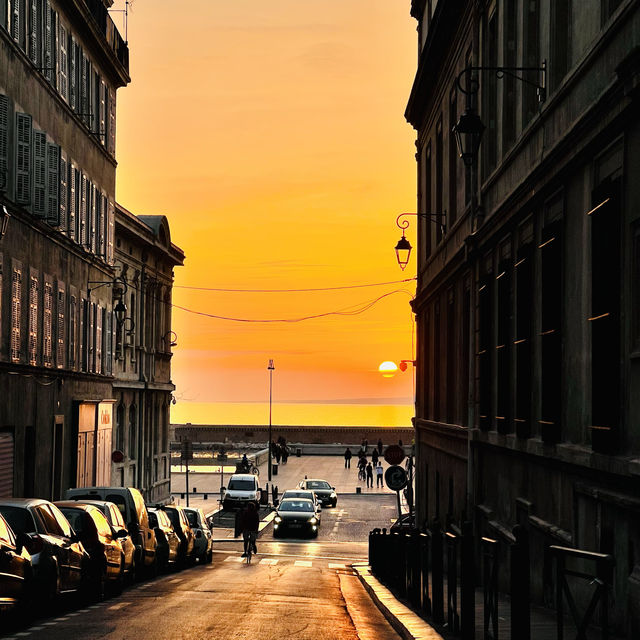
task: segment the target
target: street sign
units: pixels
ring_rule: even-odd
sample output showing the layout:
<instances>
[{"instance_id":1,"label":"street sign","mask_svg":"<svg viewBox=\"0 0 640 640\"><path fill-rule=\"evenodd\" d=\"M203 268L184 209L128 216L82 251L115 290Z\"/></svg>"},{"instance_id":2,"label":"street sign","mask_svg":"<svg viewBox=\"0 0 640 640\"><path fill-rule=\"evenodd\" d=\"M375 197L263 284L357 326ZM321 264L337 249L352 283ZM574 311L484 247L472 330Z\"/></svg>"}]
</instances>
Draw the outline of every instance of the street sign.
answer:
<instances>
[{"instance_id":1,"label":"street sign","mask_svg":"<svg viewBox=\"0 0 640 640\"><path fill-rule=\"evenodd\" d=\"M394 465L387 468L385 472L385 481L387 485L391 490L398 491L402 490L407 484L408 479L405 469L399 466Z\"/></svg>"},{"instance_id":2,"label":"street sign","mask_svg":"<svg viewBox=\"0 0 640 640\"><path fill-rule=\"evenodd\" d=\"M192 442L187 440L181 441L181 453L183 461L188 461L193 459L193 449Z\"/></svg>"},{"instance_id":3,"label":"street sign","mask_svg":"<svg viewBox=\"0 0 640 640\"><path fill-rule=\"evenodd\" d=\"M391 465L397 465L401 463L405 456L404 450L401 446L397 445L391 445L386 448L384 454L384 458L387 463Z\"/></svg>"}]
</instances>

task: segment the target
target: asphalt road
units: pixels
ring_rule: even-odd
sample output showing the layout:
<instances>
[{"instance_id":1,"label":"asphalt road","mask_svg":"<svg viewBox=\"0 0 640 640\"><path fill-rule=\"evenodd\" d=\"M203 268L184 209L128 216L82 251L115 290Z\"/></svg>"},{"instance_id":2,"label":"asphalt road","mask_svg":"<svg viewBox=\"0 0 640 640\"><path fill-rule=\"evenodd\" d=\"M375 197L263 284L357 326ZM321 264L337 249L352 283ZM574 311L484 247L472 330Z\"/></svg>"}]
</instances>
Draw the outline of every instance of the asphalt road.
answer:
<instances>
[{"instance_id":1,"label":"asphalt road","mask_svg":"<svg viewBox=\"0 0 640 640\"><path fill-rule=\"evenodd\" d=\"M351 563L366 560L368 531L375 526L388 526L395 515L394 497L388 495L346 496L339 499L337 508L323 509L319 537L315 540L273 539L270 524L261 531L257 544L259 552L250 566L241 559L241 541L232 539L216 543L213 564L194 567L134 585L120 596L83 609L74 609L72 603L61 615L36 621L30 626L11 631L7 637L55 640L78 640L146 638L234 640L243 639L259 640L283 637L298 640L397 640L397 636L370 600L350 568Z\"/></svg>"}]
</instances>

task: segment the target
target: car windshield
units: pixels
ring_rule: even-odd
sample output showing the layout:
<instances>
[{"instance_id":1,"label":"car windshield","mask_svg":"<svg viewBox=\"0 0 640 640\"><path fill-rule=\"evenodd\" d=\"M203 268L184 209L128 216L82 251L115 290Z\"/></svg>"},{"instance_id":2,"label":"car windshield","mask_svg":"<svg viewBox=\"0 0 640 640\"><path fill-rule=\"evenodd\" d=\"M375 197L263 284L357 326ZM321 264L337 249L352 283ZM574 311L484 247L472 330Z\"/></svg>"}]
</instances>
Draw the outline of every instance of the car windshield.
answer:
<instances>
[{"instance_id":1,"label":"car windshield","mask_svg":"<svg viewBox=\"0 0 640 640\"><path fill-rule=\"evenodd\" d=\"M234 479L229 482L228 488L229 490L246 491L253 491L255 488L255 481L251 480L244 480Z\"/></svg>"},{"instance_id":2,"label":"car windshield","mask_svg":"<svg viewBox=\"0 0 640 640\"><path fill-rule=\"evenodd\" d=\"M200 526L198 516L199 515L195 512L189 511L185 511L190 526L193 527L198 527Z\"/></svg>"},{"instance_id":3,"label":"car windshield","mask_svg":"<svg viewBox=\"0 0 640 640\"><path fill-rule=\"evenodd\" d=\"M305 512L313 512L313 506L311 502L307 500L283 500L280 506L280 511Z\"/></svg>"},{"instance_id":4,"label":"car windshield","mask_svg":"<svg viewBox=\"0 0 640 640\"><path fill-rule=\"evenodd\" d=\"M85 524L84 511L80 509L77 509L62 507L61 510L64 515L75 532L79 535L83 533L85 528Z\"/></svg>"},{"instance_id":5,"label":"car windshield","mask_svg":"<svg viewBox=\"0 0 640 640\"><path fill-rule=\"evenodd\" d=\"M158 527L158 521L157 514L149 509L149 516L150 526L153 527Z\"/></svg>"},{"instance_id":6,"label":"car windshield","mask_svg":"<svg viewBox=\"0 0 640 640\"><path fill-rule=\"evenodd\" d=\"M323 489L327 490L331 489L331 487L328 482L324 481L308 481L306 486L310 489Z\"/></svg>"},{"instance_id":7,"label":"car windshield","mask_svg":"<svg viewBox=\"0 0 640 640\"><path fill-rule=\"evenodd\" d=\"M32 516L26 508L6 506L0 506L0 512L8 523L15 533L25 532L23 533L33 533L36 531L34 521Z\"/></svg>"}]
</instances>

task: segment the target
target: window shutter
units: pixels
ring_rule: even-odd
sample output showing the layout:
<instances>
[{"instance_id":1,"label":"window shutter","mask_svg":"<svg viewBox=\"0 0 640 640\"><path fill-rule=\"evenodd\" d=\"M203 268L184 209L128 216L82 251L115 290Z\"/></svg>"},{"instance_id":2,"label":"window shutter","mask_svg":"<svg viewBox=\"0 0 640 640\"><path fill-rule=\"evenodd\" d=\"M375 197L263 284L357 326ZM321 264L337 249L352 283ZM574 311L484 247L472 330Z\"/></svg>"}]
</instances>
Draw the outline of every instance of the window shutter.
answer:
<instances>
[{"instance_id":1,"label":"window shutter","mask_svg":"<svg viewBox=\"0 0 640 640\"><path fill-rule=\"evenodd\" d=\"M103 196L96 186L95 196L96 216L96 225L97 229L96 238L96 250L97 254L104 257L105 239L105 235L104 231L105 225L105 218L106 212L103 205Z\"/></svg>"},{"instance_id":2,"label":"window shutter","mask_svg":"<svg viewBox=\"0 0 640 640\"><path fill-rule=\"evenodd\" d=\"M116 130L116 104L115 91L109 88L108 95L108 106L109 110L108 121L108 135L109 139L108 146L108 151L110 154L115 156Z\"/></svg>"},{"instance_id":3,"label":"window shutter","mask_svg":"<svg viewBox=\"0 0 640 640\"><path fill-rule=\"evenodd\" d=\"M11 3L10 32L12 37L15 41L19 43L20 39L21 6L21 2L15 0Z\"/></svg>"},{"instance_id":4,"label":"window shutter","mask_svg":"<svg viewBox=\"0 0 640 640\"><path fill-rule=\"evenodd\" d=\"M113 202L109 201L108 205L107 224L107 261L109 264L113 264L114 260L113 241L114 243L115 215L115 210Z\"/></svg>"},{"instance_id":5,"label":"window shutter","mask_svg":"<svg viewBox=\"0 0 640 640\"><path fill-rule=\"evenodd\" d=\"M70 175L69 173L70 184L68 210L68 224L69 236L72 240L76 240L77 213L78 193L77 175L78 173L77 169L73 163L70 164Z\"/></svg>"},{"instance_id":6,"label":"window shutter","mask_svg":"<svg viewBox=\"0 0 640 640\"><path fill-rule=\"evenodd\" d=\"M67 31L63 24L59 22L58 33L58 54L57 58L58 80L58 91L65 101L69 102L68 87L68 36Z\"/></svg>"},{"instance_id":7,"label":"window shutter","mask_svg":"<svg viewBox=\"0 0 640 640\"><path fill-rule=\"evenodd\" d=\"M55 36L55 19L56 15L51 7L50 0L46 0L44 9L45 13L44 18L44 58L45 76L51 85L55 86L56 80L56 74L55 55L56 51L54 46Z\"/></svg>"},{"instance_id":8,"label":"window shutter","mask_svg":"<svg viewBox=\"0 0 640 640\"><path fill-rule=\"evenodd\" d=\"M85 248L87 241L87 181L84 173L78 172L79 176L79 186L77 183L77 187L79 192L79 210L78 214L79 218L79 229L77 242Z\"/></svg>"},{"instance_id":9,"label":"window shutter","mask_svg":"<svg viewBox=\"0 0 640 640\"><path fill-rule=\"evenodd\" d=\"M96 355L96 373L101 374L103 373L102 351L103 337L103 309L98 305L96 309L96 349L95 347Z\"/></svg>"},{"instance_id":10,"label":"window shutter","mask_svg":"<svg viewBox=\"0 0 640 640\"><path fill-rule=\"evenodd\" d=\"M56 343L56 364L58 368L64 368L65 336L65 291L63 283L58 282L57 310Z\"/></svg>"},{"instance_id":11,"label":"window shutter","mask_svg":"<svg viewBox=\"0 0 640 640\"><path fill-rule=\"evenodd\" d=\"M9 119L10 109L9 98L5 95L0 95L0 191L6 191L8 186L9 155Z\"/></svg>"},{"instance_id":12,"label":"window shutter","mask_svg":"<svg viewBox=\"0 0 640 640\"><path fill-rule=\"evenodd\" d=\"M74 369L76 365L77 323L77 299L75 295L69 295L69 343L68 362L69 368Z\"/></svg>"},{"instance_id":13,"label":"window shutter","mask_svg":"<svg viewBox=\"0 0 640 640\"><path fill-rule=\"evenodd\" d=\"M60 208L59 204L60 172L60 148L57 144L48 143L46 147L47 155L47 187L46 216L47 222L51 225L56 227L60 225Z\"/></svg>"},{"instance_id":14,"label":"window shutter","mask_svg":"<svg viewBox=\"0 0 640 640\"><path fill-rule=\"evenodd\" d=\"M51 282L45 281L44 284L43 309L43 365L47 367L53 367L53 286Z\"/></svg>"},{"instance_id":15,"label":"window shutter","mask_svg":"<svg viewBox=\"0 0 640 640\"><path fill-rule=\"evenodd\" d=\"M31 178L32 152L31 148L32 138L32 119L30 115L23 113L16 113L16 202L27 206L30 202L31 196Z\"/></svg>"},{"instance_id":16,"label":"window shutter","mask_svg":"<svg viewBox=\"0 0 640 640\"><path fill-rule=\"evenodd\" d=\"M91 249L94 254L99 254L99 210L100 206L99 202L100 198L100 193L95 184L91 183L92 205L92 224L91 233L92 231Z\"/></svg>"},{"instance_id":17,"label":"window shutter","mask_svg":"<svg viewBox=\"0 0 640 640\"><path fill-rule=\"evenodd\" d=\"M39 49L40 41L39 33L41 24L41 18L40 13L38 10L38 4L37 0L30 0L29 4L30 8L29 15L29 38L28 51L30 59L36 66L40 66L40 60L41 58Z\"/></svg>"},{"instance_id":18,"label":"window shutter","mask_svg":"<svg viewBox=\"0 0 640 640\"><path fill-rule=\"evenodd\" d=\"M14 266L12 274L12 297L11 320L11 340L10 349L12 362L19 362L21 357L21 314L22 286L22 271L21 267Z\"/></svg>"},{"instance_id":19,"label":"window shutter","mask_svg":"<svg viewBox=\"0 0 640 640\"><path fill-rule=\"evenodd\" d=\"M59 211L58 226L63 233L68 234L68 187L68 164L66 154L60 149L59 172Z\"/></svg>"},{"instance_id":20,"label":"window shutter","mask_svg":"<svg viewBox=\"0 0 640 640\"><path fill-rule=\"evenodd\" d=\"M38 304L39 284L37 276L31 275L29 282L29 303L28 326L28 363L33 366L37 365L38 322Z\"/></svg>"},{"instance_id":21,"label":"window shutter","mask_svg":"<svg viewBox=\"0 0 640 640\"><path fill-rule=\"evenodd\" d=\"M104 81L100 79L100 87L99 120L99 125L98 129L100 136L100 141L103 146L106 146L107 142L106 137L106 114L107 92L107 87Z\"/></svg>"},{"instance_id":22,"label":"window shutter","mask_svg":"<svg viewBox=\"0 0 640 640\"><path fill-rule=\"evenodd\" d=\"M78 60L77 62L78 47L73 36L70 36L69 43L69 75L68 79L69 85L69 103L72 109L77 112L78 108L78 101L77 74Z\"/></svg>"},{"instance_id":23,"label":"window shutter","mask_svg":"<svg viewBox=\"0 0 640 640\"><path fill-rule=\"evenodd\" d=\"M80 108L81 118L86 124L90 123L89 112L89 93L88 89L89 81L89 61L81 49L81 55L78 59L80 66Z\"/></svg>"},{"instance_id":24,"label":"window shutter","mask_svg":"<svg viewBox=\"0 0 640 640\"><path fill-rule=\"evenodd\" d=\"M109 376L112 372L112 342L113 338L112 331L112 313L108 311L106 312L104 319L105 347L105 371Z\"/></svg>"},{"instance_id":25,"label":"window shutter","mask_svg":"<svg viewBox=\"0 0 640 640\"><path fill-rule=\"evenodd\" d=\"M46 135L43 131L35 130L32 132L33 138L33 178L32 183L33 187L32 206L32 213L39 217L44 217L46 213L46 180L47 150Z\"/></svg>"}]
</instances>

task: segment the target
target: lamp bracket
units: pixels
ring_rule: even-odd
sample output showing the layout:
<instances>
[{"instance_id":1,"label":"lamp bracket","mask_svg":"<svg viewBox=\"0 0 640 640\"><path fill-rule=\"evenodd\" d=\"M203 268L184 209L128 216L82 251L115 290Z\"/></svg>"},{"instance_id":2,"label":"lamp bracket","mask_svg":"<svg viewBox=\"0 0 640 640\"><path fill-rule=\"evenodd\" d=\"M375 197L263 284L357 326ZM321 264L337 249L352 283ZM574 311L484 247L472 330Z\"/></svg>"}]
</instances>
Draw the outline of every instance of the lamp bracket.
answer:
<instances>
[{"instance_id":1,"label":"lamp bracket","mask_svg":"<svg viewBox=\"0 0 640 640\"><path fill-rule=\"evenodd\" d=\"M410 225L409 221L405 219L400 219L406 216L414 216L425 219L440 224L443 235L446 230L446 210L441 213L417 213L405 212L398 215L396 219L396 225L402 230L404 238L404 232Z\"/></svg>"},{"instance_id":2,"label":"lamp bracket","mask_svg":"<svg viewBox=\"0 0 640 640\"><path fill-rule=\"evenodd\" d=\"M541 67L505 67L483 66L469 66L464 68L456 77L456 84L458 89L464 94L469 95L473 95L478 93L480 86L479 80L475 73L481 71L495 72L497 79L502 79L506 76L511 77L536 88L539 102L543 103L546 99L546 60L544 60ZM530 73L538 73L538 81L533 81L524 76ZM463 86L462 79L466 75L465 87Z\"/></svg>"}]
</instances>

